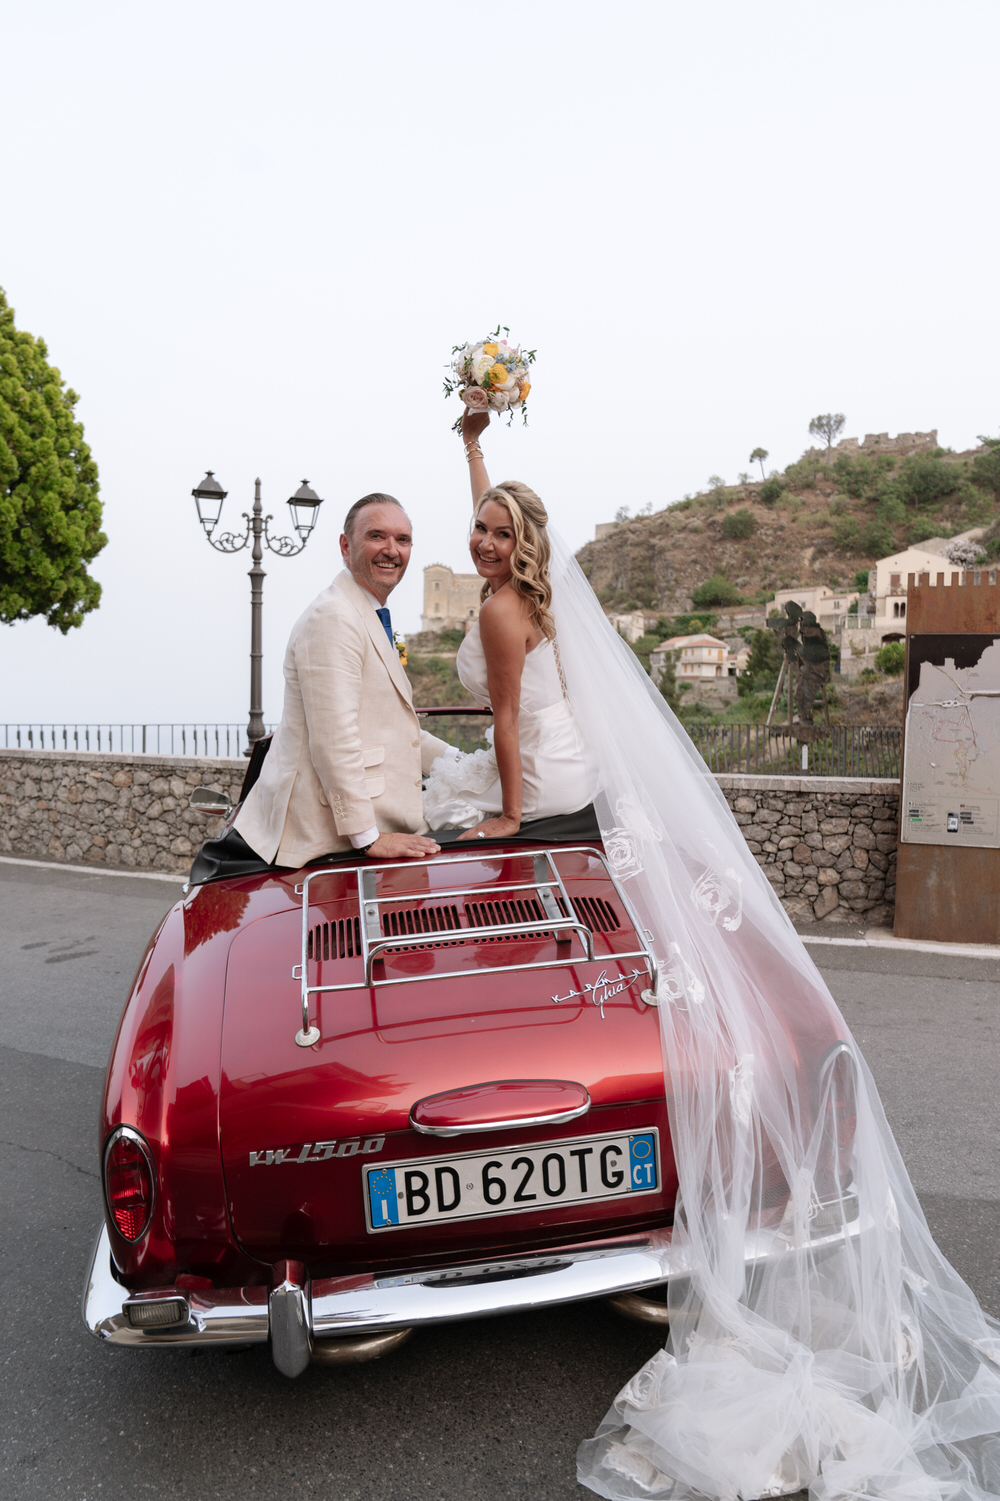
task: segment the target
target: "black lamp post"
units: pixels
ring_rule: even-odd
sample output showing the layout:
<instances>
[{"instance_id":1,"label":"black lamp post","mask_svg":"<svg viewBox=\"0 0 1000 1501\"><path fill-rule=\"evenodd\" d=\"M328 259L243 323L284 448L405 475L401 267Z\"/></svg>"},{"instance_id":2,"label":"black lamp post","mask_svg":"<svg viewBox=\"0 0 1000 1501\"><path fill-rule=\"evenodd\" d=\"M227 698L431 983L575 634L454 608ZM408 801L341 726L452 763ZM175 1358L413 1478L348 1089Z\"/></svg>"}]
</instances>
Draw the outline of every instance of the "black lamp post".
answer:
<instances>
[{"instance_id":1,"label":"black lamp post","mask_svg":"<svg viewBox=\"0 0 1000 1501\"><path fill-rule=\"evenodd\" d=\"M262 587L265 574L261 566L263 541L271 551L281 556L293 556L302 551L314 526L321 501L305 479L288 502L293 526L299 538L298 544L288 536L272 539L267 528L272 515L263 516L259 478L255 482L253 514L243 513L247 526L242 537L227 532L212 536L221 514L222 505L227 494L209 470L201 483L191 492L195 500L200 522L211 545L223 553L235 553L246 547L252 538L251 597L251 671L250 714L247 732L250 749L265 733L262 714L261 645Z\"/></svg>"}]
</instances>

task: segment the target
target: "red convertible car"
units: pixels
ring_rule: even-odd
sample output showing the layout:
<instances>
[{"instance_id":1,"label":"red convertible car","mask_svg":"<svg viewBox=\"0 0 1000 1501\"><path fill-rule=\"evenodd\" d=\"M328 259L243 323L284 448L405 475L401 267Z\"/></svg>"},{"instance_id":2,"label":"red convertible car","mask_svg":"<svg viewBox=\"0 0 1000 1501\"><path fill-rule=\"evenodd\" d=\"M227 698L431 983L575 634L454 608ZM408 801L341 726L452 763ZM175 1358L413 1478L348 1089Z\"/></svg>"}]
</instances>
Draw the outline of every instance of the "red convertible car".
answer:
<instances>
[{"instance_id":1,"label":"red convertible car","mask_svg":"<svg viewBox=\"0 0 1000 1501\"><path fill-rule=\"evenodd\" d=\"M370 1359L403 1342L417 1326L602 1296L633 1317L664 1323L663 1281L688 1270L670 1250L676 1184L655 999L656 964L590 819L577 816L524 827L515 838L449 845L435 858L386 864L348 854L292 871L269 868L194 884L164 918L141 962L112 1050L101 1114L99 1147L106 1214L85 1279L83 1318L98 1339L135 1348L269 1342L278 1369L295 1377L310 1363ZM829 1123L829 1194L811 1226L812 1243L844 1234L853 1125L851 1056L833 1035L821 1047L797 1042L804 1093L830 1068L838 1080ZM776 1160L762 1167L760 1225L780 1223L788 1191ZM769 1236L747 1246L748 1266L768 1252ZM243 790L252 784L265 748L258 747Z\"/></svg>"}]
</instances>

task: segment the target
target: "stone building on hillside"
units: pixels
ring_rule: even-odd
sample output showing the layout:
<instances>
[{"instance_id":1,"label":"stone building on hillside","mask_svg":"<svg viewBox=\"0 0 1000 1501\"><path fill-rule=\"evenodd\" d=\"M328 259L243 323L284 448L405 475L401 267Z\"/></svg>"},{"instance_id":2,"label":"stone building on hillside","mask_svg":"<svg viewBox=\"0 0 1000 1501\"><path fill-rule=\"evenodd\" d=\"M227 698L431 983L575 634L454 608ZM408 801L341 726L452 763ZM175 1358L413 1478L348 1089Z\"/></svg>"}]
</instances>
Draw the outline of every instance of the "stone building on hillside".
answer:
<instances>
[{"instance_id":1,"label":"stone building on hillside","mask_svg":"<svg viewBox=\"0 0 1000 1501\"><path fill-rule=\"evenodd\" d=\"M633 644L648 632L653 630L659 617L655 612L638 610L626 613L612 613L607 616L614 629L628 641Z\"/></svg>"},{"instance_id":2,"label":"stone building on hillside","mask_svg":"<svg viewBox=\"0 0 1000 1501\"><path fill-rule=\"evenodd\" d=\"M480 594L483 581L478 574L458 574L444 564L433 564L424 568L424 599L421 626L422 631L439 631L447 629L467 629L469 622L478 618L480 606Z\"/></svg>"},{"instance_id":3,"label":"stone building on hillside","mask_svg":"<svg viewBox=\"0 0 1000 1501\"><path fill-rule=\"evenodd\" d=\"M938 446L938 435L935 429L928 432L900 433L893 438L887 433L867 434L862 442L855 438L846 438L829 448L810 448L805 455L819 457L829 462L843 456L870 456L875 453L896 456L904 456L912 453L934 451Z\"/></svg>"},{"instance_id":4,"label":"stone building on hillside","mask_svg":"<svg viewBox=\"0 0 1000 1501\"><path fill-rule=\"evenodd\" d=\"M821 627L828 631L838 629L847 615L858 613L858 591L834 590L824 585L819 586L792 588L777 591L773 601L768 603L768 612L783 612L786 602L793 601L804 611L813 611Z\"/></svg>"}]
</instances>

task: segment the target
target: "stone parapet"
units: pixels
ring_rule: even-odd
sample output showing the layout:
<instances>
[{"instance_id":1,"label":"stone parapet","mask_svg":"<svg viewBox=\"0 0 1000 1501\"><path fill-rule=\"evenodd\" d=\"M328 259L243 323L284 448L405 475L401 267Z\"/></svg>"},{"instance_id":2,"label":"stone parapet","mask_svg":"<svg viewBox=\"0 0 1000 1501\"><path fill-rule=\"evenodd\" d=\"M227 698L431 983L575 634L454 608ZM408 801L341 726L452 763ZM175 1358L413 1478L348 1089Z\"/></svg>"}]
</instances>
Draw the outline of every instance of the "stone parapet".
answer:
<instances>
[{"instance_id":1,"label":"stone parapet","mask_svg":"<svg viewBox=\"0 0 1000 1501\"><path fill-rule=\"evenodd\" d=\"M0 749L0 852L51 861L186 874L197 847L220 828L220 818L187 807L192 789L204 786L224 792L232 802L238 797L247 766L245 759Z\"/></svg>"},{"instance_id":2,"label":"stone parapet","mask_svg":"<svg viewBox=\"0 0 1000 1501\"><path fill-rule=\"evenodd\" d=\"M827 777L764 777L719 774L717 779L751 850L792 920L891 924L894 916L896 859L900 790L897 780Z\"/></svg>"},{"instance_id":3,"label":"stone parapet","mask_svg":"<svg viewBox=\"0 0 1000 1501\"><path fill-rule=\"evenodd\" d=\"M73 864L186 874L196 848L219 829L219 817L189 809L188 800L194 787L205 786L225 792L232 802L238 797L246 766L245 760L0 749L0 852ZM792 919L891 924L894 909L899 783L891 780L719 774L716 778L759 864Z\"/></svg>"}]
</instances>

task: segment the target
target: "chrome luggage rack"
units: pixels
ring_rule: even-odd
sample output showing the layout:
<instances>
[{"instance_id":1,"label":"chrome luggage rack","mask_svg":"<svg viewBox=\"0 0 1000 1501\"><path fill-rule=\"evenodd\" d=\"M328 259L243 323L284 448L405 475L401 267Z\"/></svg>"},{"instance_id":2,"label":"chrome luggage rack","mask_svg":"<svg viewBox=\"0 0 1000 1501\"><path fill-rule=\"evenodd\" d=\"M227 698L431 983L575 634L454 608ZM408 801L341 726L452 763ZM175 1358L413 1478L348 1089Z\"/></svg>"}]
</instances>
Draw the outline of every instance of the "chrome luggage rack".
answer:
<instances>
[{"instance_id":1,"label":"chrome luggage rack","mask_svg":"<svg viewBox=\"0 0 1000 1501\"><path fill-rule=\"evenodd\" d=\"M378 896L376 879L381 872L482 863L484 852L386 863L328 867L313 870L294 889L302 897L301 962L292 968L292 976L301 983L302 1026L293 1039L301 1047L311 1047L320 1040L321 1031L309 1016L311 996L329 992L350 991L467 977L468 969L374 979L374 965L388 952L440 944L452 945L508 937L554 936L558 947L570 948L574 933L583 947L585 961L595 961L592 929L578 916L556 864L556 856L583 853L599 861L642 945L636 950L613 954L614 960L643 959L651 982L641 999L653 1005L658 977L656 960L627 897L610 868L604 852L590 845L489 852L503 860L532 860L534 880L525 882L501 882L487 886L445 886ZM356 877L360 919L359 930L363 978L348 983L321 985L308 984L310 925L309 884L322 876L352 874ZM390 904L413 903L414 899L497 896L509 897L516 893L532 893L545 915L542 919L387 935L382 933L382 908ZM485 963L484 967L490 974L563 967L572 955L564 953L548 960L506 964Z\"/></svg>"}]
</instances>

